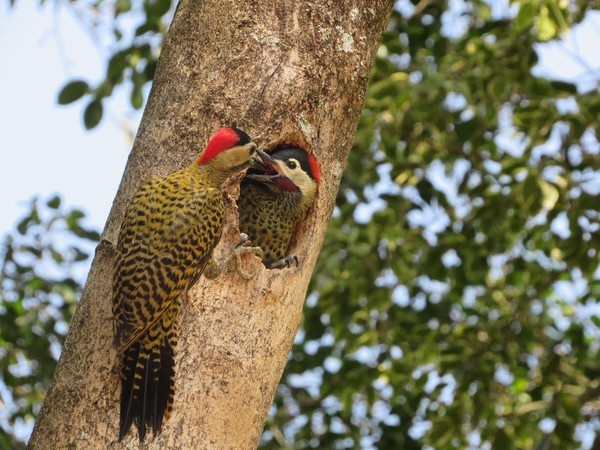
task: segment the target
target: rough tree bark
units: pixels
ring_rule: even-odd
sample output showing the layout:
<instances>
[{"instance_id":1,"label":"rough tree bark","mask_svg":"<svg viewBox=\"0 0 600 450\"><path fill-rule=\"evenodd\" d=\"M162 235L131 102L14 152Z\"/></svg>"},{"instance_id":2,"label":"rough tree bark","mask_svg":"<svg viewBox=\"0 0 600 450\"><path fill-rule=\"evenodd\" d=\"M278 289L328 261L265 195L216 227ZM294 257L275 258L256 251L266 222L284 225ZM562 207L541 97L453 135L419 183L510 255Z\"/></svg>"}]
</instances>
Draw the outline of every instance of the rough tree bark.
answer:
<instances>
[{"instance_id":1,"label":"rough tree bark","mask_svg":"<svg viewBox=\"0 0 600 450\"><path fill-rule=\"evenodd\" d=\"M361 109L374 56L394 0L341 0L319 1L271 0L181 0L162 52L151 94L117 195L102 238L115 243L125 206L145 176L151 173L167 174L191 162L219 126L237 126L248 132L262 149L293 142L314 152L322 166L322 181L316 203L297 237L294 252L301 258L301 267L285 270L267 270L254 255L245 259L246 268L258 272L255 278L247 282L230 270L214 281L202 279L189 293L179 316L180 337L176 353L176 395L173 414L163 427L162 435L148 443L147 448L204 448L255 449L300 320L306 291L328 224ZM118 441L119 359L112 348L111 291L112 246L105 241L98 247L79 308L75 316L50 389L30 441L32 449L138 447L136 434L131 432L121 445ZM239 240L234 202L230 202L227 228L217 251L217 256ZM236 183L229 188L235 196Z\"/></svg>"}]
</instances>

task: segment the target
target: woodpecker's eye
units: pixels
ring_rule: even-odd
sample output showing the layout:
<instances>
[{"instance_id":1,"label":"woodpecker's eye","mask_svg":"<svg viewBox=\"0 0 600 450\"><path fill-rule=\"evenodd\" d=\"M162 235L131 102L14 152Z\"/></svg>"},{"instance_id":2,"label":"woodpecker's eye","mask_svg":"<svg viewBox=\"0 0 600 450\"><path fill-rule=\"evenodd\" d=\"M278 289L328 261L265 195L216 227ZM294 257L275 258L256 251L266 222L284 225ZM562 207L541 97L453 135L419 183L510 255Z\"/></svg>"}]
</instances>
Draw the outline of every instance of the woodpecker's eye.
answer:
<instances>
[{"instance_id":1,"label":"woodpecker's eye","mask_svg":"<svg viewBox=\"0 0 600 450\"><path fill-rule=\"evenodd\" d=\"M293 160L291 160L287 162L287 166L291 169L296 169L297 165L297 163Z\"/></svg>"}]
</instances>

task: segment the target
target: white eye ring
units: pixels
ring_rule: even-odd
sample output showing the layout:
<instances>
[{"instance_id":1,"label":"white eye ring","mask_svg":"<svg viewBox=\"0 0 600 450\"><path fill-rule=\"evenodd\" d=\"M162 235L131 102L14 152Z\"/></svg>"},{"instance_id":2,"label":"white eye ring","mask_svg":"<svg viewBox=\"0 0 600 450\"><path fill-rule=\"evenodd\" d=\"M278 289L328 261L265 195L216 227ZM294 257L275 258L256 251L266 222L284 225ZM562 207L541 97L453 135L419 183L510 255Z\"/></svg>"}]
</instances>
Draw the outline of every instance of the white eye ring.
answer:
<instances>
[{"instance_id":1,"label":"white eye ring","mask_svg":"<svg viewBox=\"0 0 600 450\"><path fill-rule=\"evenodd\" d=\"M292 170L297 168L297 163L293 160L291 160L286 163L289 168L292 169Z\"/></svg>"}]
</instances>

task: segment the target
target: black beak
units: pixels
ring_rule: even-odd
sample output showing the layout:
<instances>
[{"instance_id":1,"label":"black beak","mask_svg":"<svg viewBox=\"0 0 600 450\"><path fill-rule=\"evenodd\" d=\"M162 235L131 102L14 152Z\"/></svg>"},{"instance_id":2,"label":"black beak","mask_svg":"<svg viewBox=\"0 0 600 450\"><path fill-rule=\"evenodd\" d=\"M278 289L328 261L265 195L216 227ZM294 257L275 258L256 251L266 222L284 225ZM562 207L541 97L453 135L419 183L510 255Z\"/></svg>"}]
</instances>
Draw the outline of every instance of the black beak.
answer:
<instances>
[{"instance_id":1,"label":"black beak","mask_svg":"<svg viewBox=\"0 0 600 450\"><path fill-rule=\"evenodd\" d=\"M246 177L255 180L265 182L271 181L275 178L281 175L278 165L275 162L268 154L261 150L257 149L251 160L251 166L247 173Z\"/></svg>"}]
</instances>

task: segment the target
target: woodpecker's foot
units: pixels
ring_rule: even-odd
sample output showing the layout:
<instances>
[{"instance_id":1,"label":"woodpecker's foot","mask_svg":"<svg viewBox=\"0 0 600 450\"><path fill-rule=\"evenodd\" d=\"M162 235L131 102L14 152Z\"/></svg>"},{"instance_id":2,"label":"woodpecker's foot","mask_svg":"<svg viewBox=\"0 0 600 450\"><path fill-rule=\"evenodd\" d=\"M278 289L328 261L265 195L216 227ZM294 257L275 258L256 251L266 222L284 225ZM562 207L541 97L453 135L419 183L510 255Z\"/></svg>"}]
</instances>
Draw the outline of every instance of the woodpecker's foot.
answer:
<instances>
[{"instance_id":1,"label":"woodpecker's foot","mask_svg":"<svg viewBox=\"0 0 600 450\"><path fill-rule=\"evenodd\" d=\"M248 253L254 254L262 259L263 255L263 250L259 247L255 247L249 246L250 242L246 233L240 233L241 240L231 252L231 253L224 258L219 264L212 259L204 270L204 276L210 279L216 278L227 267L231 260L231 259L235 257L236 263L236 270L241 277L248 280L254 277L257 273L249 273L243 269L241 259L243 254Z\"/></svg>"},{"instance_id":2,"label":"woodpecker's foot","mask_svg":"<svg viewBox=\"0 0 600 450\"><path fill-rule=\"evenodd\" d=\"M245 233L240 233L240 241L236 246L236 248L244 246L247 243L249 243L249 238L247 234Z\"/></svg>"},{"instance_id":3,"label":"woodpecker's foot","mask_svg":"<svg viewBox=\"0 0 600 450\"><path fill-rule=\"evenodd\" d=\"M256 274L256 272L251 273L244 270L242 266L242 255L246 253L251 253L257 256L262 259L263 257L263 251L260 247L252 246L245 246L251 242L247 240L240 244L233 250L232 254L236 259L236 269L238 273L243 279L248 280L252 279Z\"/></svg>"},{"instance_id":4,"label":"woodpecker's foot","mask_svg":"<svg viewBox=\"0 0 600 450\"><path fill-rule=\"evenodd\" d=\"M251 253L257 256L262 259L263 255L263 250L259 247L248 245L251 243L246 233L240 233L240 241L229 256L225 263L228 263L231 258L235 256L236 262L236 269L238 273L243 279L248 280L254 277L257 273L250 273L244 270L242 266L242 255L247 253Z\"/></svg>"},{"instance_id":5,"label":"woodpecker's foot","mask_svg":"<svg viewBox=\"0 0 600 450\"><path fill-rule=\"evenodd\" d=\"M204 277L211 280L217 278L220 274L222 270L222 268L220 268L220 264L215 261L211 259L206 266L203 272Z\"/></svg>"},{"instance_id":6,"label":"woodpecker's foot","mask_svg":"<svg viewBox=\"0 0 600 450\"><path fill-rule=\"evenodd\" d=\"M274 262L267 267L270 269L280 269L285 267L289 269L294 261L297 267L299 267L299 260L297 256L292 254L287 256L286 257Z\"/></svg>"}]
</instances>

